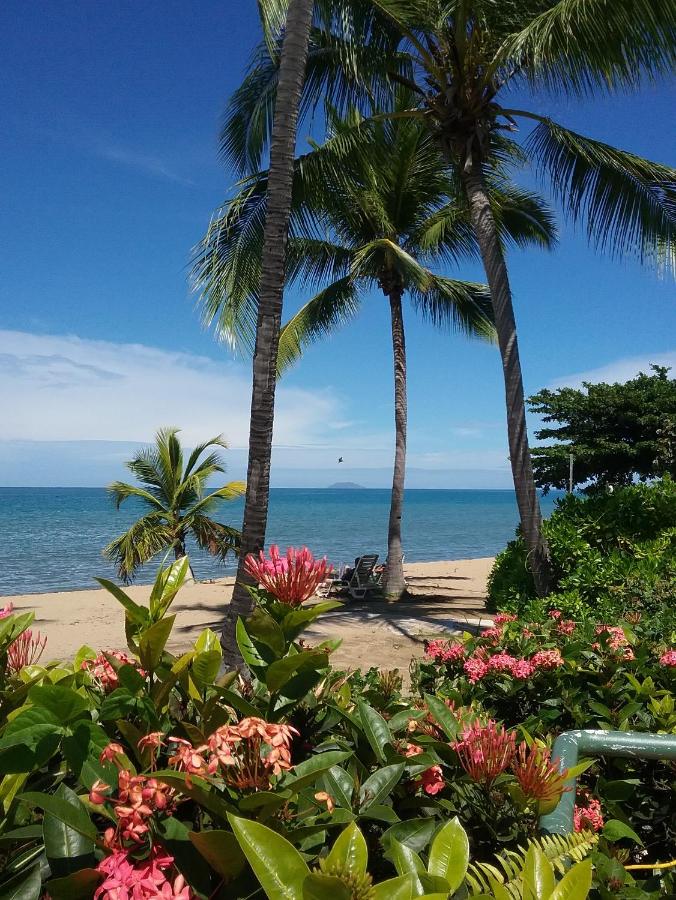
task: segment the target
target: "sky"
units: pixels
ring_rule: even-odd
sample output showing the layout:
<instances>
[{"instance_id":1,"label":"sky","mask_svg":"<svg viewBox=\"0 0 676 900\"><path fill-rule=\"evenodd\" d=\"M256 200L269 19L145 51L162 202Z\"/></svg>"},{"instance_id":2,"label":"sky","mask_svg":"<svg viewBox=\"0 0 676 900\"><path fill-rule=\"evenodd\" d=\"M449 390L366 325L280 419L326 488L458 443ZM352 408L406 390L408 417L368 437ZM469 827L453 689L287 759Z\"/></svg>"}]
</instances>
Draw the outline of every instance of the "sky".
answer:
<instances>
[{"instance_id":1,"label":"sky","mask_svg":"<svg viewBox=\"0 0 676 900\"><path fill-rule=\"evenodd\" d=\"M222 432L231 445L227 455L231 478L245 475L251 363L235 357L202 328L188 283L189 252L205 231L213 210L227 197L235 176L217 157L218 126L228 97L240 82L259 33L254 3L147 1L143 3L5 0L0 10L3 77L0 81L2 188L0 206L0 485L97 486L121 476L130 452L165 424L180 426L187 445ZM583 234L560 220L560 243L555 251L512 252L509 256L526 392L589 380L623 380L654 363L676 366L676 310L674 284L634 262L608 260L588 247ZM392 370L388 304L380 294L366 296L360 318L311 350L279 384L272 485L323 487L337 480L354 480L366 486L388 486L393 450ZM409 487L509 487L502 375L496 348L431 329L406 308L409 385ZM674 130L665 127L673 112L676 90L661 82L631 96L580 101L528 97L531 110L545 111L570 128L664 163L674 162ZM286 292L285 311L294 312L308 297L295 288ZM481 280L476 263L447 274ZM520 181L532 187L534 177L525 171Z\"/></svg>"}]
</instances>

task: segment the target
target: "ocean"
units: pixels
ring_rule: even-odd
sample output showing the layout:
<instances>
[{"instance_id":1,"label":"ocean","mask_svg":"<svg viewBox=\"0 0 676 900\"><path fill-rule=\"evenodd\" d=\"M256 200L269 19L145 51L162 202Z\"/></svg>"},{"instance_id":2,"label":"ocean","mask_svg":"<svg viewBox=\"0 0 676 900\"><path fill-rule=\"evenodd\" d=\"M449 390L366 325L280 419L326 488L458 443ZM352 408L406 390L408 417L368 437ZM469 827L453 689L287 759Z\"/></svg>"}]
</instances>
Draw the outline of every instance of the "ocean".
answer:
<instances>
[{"instance_id":1,"label":"ocean","mask_svg":"<svg viewBox=\"0 0 676 900\"><path fill-rule=\"evenodd\" d=\"M115 578L114 568L101 556L102 547L129 527L140 511L131 499L117 511L103 488L0 488L0 528L3 550L0 572L0 595L45 592L93 587L95 576ZM366 552L376 552L385 557L390 492L385 489L276 489L271 490L267 543L278 543L281 547L307 545L317 555L325 555L337 567ZM493 556L512 538L518 519L515 497L512 491L488 490L413 490L406 490L403 531L406 560L413 562ZM190 552L197 579L221 577L234 572L234 562L220 563L195 547ZM243 500L222 505L216 519L235 526L241 525ZM161 556L139 571L138 582L151 581ZM550 515L556 494L542 498L543 515Z\"/></svg>"}]
</instances>

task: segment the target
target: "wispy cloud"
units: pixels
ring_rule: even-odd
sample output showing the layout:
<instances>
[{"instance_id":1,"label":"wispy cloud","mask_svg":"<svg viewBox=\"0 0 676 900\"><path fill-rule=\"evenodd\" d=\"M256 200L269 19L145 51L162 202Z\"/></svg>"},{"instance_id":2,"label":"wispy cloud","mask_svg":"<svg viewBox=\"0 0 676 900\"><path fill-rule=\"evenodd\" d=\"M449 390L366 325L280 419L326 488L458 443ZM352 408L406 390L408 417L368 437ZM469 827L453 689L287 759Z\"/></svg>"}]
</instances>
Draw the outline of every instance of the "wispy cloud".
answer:
<instances>
[{"instance_id":1,"label":"wispy cloud","mask_svg":"<svg viewBox=\"0 0 676 900\"><path fill-rule=\"evenodd\" d=\"M193 181L182 176L164 160L156 156L146 154L123 145L102 140L92 141L91 147L93 152L102 158L151 176L168 180L188 186L194 185Z\"/></svg>"},{"instance_id":2,"label":"wispy cloud","mask_svg":"<svg viewBox=\"0 0 676 900\"><path fill-rule=\"evenodd\" d=\"M649 373L651 364L670 367L676 370L676 349L664 352L657 352L647 355L621 358L597 368L556 378L549 386L550 388L569 387L579 388L584 382L622 383L635 377L640 372Z\"/></svg>"}]
</instances>

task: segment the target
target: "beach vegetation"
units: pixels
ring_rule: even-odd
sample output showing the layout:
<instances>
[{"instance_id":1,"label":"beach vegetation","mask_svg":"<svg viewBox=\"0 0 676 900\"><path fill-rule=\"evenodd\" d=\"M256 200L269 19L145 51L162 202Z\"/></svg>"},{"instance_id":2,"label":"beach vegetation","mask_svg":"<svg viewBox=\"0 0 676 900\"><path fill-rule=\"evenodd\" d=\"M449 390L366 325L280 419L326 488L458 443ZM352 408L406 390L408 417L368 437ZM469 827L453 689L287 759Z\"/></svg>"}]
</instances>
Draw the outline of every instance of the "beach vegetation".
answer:
<instances>
[{"instance_id":1,"label":"beach vegetation","mask_svg":"<svg viewBox=\"0 0 676 900\"><path fill-rule=\"evenodd\" d=\"M394 376L395 451L387 546L387 561L383 589L387 598L399 600L405 589L402 561L402 535L407 429L407 369L403 302L408 300L414 312L435 326L494 341L491 301L484 285L449 278L443 271L479 255L467 208L454 170L446 164L438 144L421 122L408 119L379 120L358 142L351 137L364 119L354 108L344 121L329 113L327 142L297 160L294 176L291 227L287 250L287 281L317 292L283 325L279 346L279 372L296 362L305 348L353 319L374 290L383 295L389 305ZM194 269L205 321L233 346L247 354L253 352L266 201L268 171L250 177L213 220L197 252ZM491 202L504 244L550 246L555 238L551 212L537 196L495 177L490 184ZM406 88L397 90L396 109L406 110L413 100Z\"/></svg>"},{"instance_id":2,"label":"beach vegetation","mask_svg":"<svg viewBox=\"0 0 676 900\"><path fill-rule=\"evenodd\" d=\"M544 524L552 555L552 593L543 601L538 599L530 570L528 550L520 533L497 557L489 579L488 590L489 609L537 617L551 608L561 609L568 618L612 620L630 611L673 620L674 598L676 594L676 481L666 477L650 483L639 483L585 497L569 494L557 500L555 510Z\"/></svg>"},{"instance_id":3,"label":"beach vegetation","mask_svg":"<svg viewBox=\"0 0 676 900\"><path fill-rule=\"evenodd\" d=\"M188 454L181 445L178 428L163 428L156 433L154 445L139 450L126 465L139 484L115 481L107 489L118 508L130 498L146 512L124 533L104 547L104 556L116 564L119 578L126 582L132 580L138 568L160 553L172 553L177 560L186 557L188 538L194 539L200 548L213 556L225 560L229 553L238 554L241 533L231 526L217 521L211 517L222 503L236 499L244 493L245 485L241 482L231 482L207 493L207 482L215 475L225 471L224 463L218 451L210 448L228 448L222 436L215 437L197 446Z\"/></svg>"},{"instance_id":4,"label":"beach vegetation","mask_svg":"<svg viewBox=\"0 0 676 900\"><path fill-rule=\"evenodd\" d=\"M551 569L532 469L526 425L526 409L509 272L490 196L490 175L526 158L548 182L571 222L582 224L591 245L614 256L630 255L665 268L673 263L674 218L673 197L674 169L571 131L548 116L562 97L576 98L592 92L611 93L633 89L644 80L672 70L675 6L669 2L604 2L459 2L375 0L370 4L331 4L319 3L311 34L302 108L310 115L321 97L343 111L356 102L368 114L374 96L379 110L393 109L394 85L405 84L413 99L409 109L390 114L422 122L436 138L449 166L454 166L467 203L490 290L504 376L510 458L523 534L538 595L550 591ZM258 168L268 139L277 77L277 47L283 36L282 4L272 0L260 4L267 38L229 109L221 145L229 157L249 175ZM538 111L513 107L516 88L538 101ZM520 123L532 130L524 143L514 141ZM368 125L360 122L357 137L368 131Z\"/></svg>"},{"instance_id":5,"label":"beach vegetation","mask_svg":"<svg viewBox=\"0 0 676 900\"><path fill-rule=\"evenodd\" d=\"M651 366L651 374L641 374L623 383L584 383L581 389L569 387L542 390L528 399L531 411L540 416L546 425L534 433L538 440L547 442L532 450L536 482L546 492L552 488L566 488L569 484L571 454L573 458L573 488L581 484L585 493L631 484L635 479L648 480L667 475L676 478L676 379L670 376L668 367Z\"/></svg>"},{"instance_id":6,"label":"beach vegetation","mask_svg":"<svg viewBox=\"0 0 676 900\"><path fill-rule=\"evenodd\" d=\"M282 554L274 546L268 555L246 556L254 602L253 614L237 621L236 636L249 676L223 669L219 637L206 628L186 652L173 653L174 601L189 571L185 556L160 571L145 604L139 604L115 584L102 582L121 604L127 638L126 651L82 647L71 662L29 663L16 672L6 668L7 647L31 625L31 616L8 609L0 622L0 658L5 668L0 699L0 896L119 899L125 897L246 898L261 892L272 898L468 897L657 897L674 887L669 868L636 876L623 865L674 855L668 766L653 760L583 760L574 769L561 771L551 751L553 737L571 723L674 732L675 635L655 637L642 622L578 627L557 613L535 624L505 614L483 633L429 641L426 660L415 668L412 693L404 693L397 672L348 673L331 667L336 640L310 644L306 628L341 604L331 601L308 602L331 568L304 548ZM573 775L578 778L574 832L566 838L538 836L538 817L556 806Z\"/></svg>"}]
</instances>

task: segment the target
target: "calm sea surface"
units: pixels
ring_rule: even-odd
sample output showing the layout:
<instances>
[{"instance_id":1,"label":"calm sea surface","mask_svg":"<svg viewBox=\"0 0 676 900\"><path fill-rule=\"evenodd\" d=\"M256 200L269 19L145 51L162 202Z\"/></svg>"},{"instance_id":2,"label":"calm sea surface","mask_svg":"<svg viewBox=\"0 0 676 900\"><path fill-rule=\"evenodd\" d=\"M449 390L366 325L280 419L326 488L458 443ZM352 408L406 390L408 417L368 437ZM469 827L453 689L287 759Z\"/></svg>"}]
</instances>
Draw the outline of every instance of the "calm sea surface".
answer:
<instances>
[{"instance_id":1,"label":"calm sea surface","mask_svg":"<svg viewBox=\"0 0 676 900\"><path fill-rule=\"evenodd\" d=\"M2 564L0 568L0 595L75 589L94 586L93 576L114 577L113 567L101 557L101 549L113 538L123 532L140 513L130 500L117 512L103 488L0 488L0 532L2 536ZM376 552L385 556L390 491L377 489L274 489L271 493L268 540L282 546L307 544L316 555L325 555L337 566L352 560L362 552ZM404 544L407 561L419 561L494 556L513 535L517 522L517 508L512 491L454 490L410 490L406 492L404 523ZM234 572L233 562L223 565L195 548L191 555L197 578L217 577ZM222 505L217 518L228 524L240 526L243 506L243 501ZM139 574L138 581L152 581L155 565L151 564ZM555 498L551 495L542 499L544 516L550 514Z\"/></svg>"}]
</instances>

